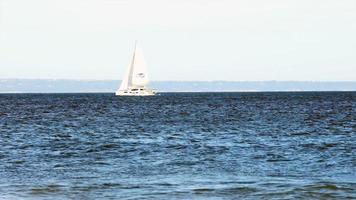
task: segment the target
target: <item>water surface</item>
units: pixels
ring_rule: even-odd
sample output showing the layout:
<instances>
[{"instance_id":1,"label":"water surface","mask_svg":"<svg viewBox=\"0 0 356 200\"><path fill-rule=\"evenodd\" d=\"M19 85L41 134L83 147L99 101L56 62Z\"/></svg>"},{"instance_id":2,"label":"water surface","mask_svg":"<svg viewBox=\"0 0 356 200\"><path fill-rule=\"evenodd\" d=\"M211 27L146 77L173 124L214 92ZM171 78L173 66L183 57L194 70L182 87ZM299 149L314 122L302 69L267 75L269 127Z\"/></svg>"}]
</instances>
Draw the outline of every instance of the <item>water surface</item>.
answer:
<instances>
[{"instance_id":1,"label":"water surface","mask_svg":"<svg viewBox=\"0 0 356 200\"><path fill-rule=\"evenodd\" d=\"M306 93L166 93L152 97L117 97L111 94L0 94L0 199L213 199L356 199L356 93L348 92L308 92Z\"/></svg>"}]
</instances>

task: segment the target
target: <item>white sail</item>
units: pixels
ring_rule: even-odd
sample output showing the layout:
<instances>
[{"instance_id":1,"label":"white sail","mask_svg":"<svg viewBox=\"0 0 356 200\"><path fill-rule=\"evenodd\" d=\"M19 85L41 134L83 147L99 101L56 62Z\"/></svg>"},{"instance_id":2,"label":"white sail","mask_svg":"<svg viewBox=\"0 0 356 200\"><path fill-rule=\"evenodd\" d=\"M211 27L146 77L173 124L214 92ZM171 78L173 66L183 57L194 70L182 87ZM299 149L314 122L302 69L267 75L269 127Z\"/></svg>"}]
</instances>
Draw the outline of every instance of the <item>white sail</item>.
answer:
<instances>
[{"instance_id":1,"label":"white sail","mask_svg":"<svg viewBox=\"0 0 356 200\"><path fill-rule=\"evenodd\" d=\"M125 74L123 78L119 89L116 93L116 95L123 96L148 96L156 94L154 93L156 92L151 89L147 88L146 87L149 82L149 80L146 65L141 48L139 47L135 44L135 48L133 57L130 64L126 70Z\"/></svg>"},{"instance_id":2,"label":"white sail","mask_svg":"<svg viewBox=\"0 0 356 200\"><path fill-rule=\"evenodd\" d=\"M120 85L119 90L127 90L129 86L129 81L128 83L129 77L130 66L129 66L126 71L122 81Z\"/></svg>"},{"instance_id":3,"label":"white sail","mask_svg":"<svg viewBox=\"0 0 356 200\"><path fill-rule=\"evenodd\" d=\"M131 78L130 78L132 74L132 69L134 60L134 56L133 59L132 59L130 64L127 68L125 72L125 74L122 80L119 90L123 91L129 89L129 88L131 85Z\"/></svg>"},{"instance_id":4,"label":"white sail","mask_svg":"<svg viewBox=\"0 0 356 200\"><path fill-rule=\"evenodd\" d=\"M143 87L147 85L149 81L147 72L146 65L141 48L137 46L136 46L134 55L132 71L131 78L131 84L134 86Z\"/></svg>"}]
</instances>

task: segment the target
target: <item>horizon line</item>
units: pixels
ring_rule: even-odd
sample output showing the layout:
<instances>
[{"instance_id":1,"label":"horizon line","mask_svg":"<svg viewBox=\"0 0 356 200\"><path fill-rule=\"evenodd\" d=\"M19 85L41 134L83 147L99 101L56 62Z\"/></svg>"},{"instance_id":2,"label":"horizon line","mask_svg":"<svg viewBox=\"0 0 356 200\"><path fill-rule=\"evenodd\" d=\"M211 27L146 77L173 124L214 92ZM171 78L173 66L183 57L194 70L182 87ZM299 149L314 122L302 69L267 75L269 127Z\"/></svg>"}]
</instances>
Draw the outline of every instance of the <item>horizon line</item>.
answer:
<instances>
[{"instance_id":1,"label":"horizon line","mask_svg":"<svg viewBox=\"0 0 356 200\"><path fill-rule=\"evenodd\" d=\"M356 80L152 80L149 82L319 82L323 83L328 82L356 82ZM58 81L56 80L69 81L123 81L120 79L82 79L62 78L0 78L0 80L43 80L43 81L47 80Z\"/></svg>"}]
</instances>

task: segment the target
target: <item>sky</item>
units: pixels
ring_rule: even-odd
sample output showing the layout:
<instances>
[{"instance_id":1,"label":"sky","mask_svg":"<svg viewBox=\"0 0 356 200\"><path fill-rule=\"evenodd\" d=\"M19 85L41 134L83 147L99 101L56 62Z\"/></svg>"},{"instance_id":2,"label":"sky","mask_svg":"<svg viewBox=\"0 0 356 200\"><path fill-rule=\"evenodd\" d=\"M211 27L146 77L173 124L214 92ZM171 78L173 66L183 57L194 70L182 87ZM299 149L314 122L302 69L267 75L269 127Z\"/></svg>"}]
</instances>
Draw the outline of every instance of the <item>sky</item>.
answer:
<instances>
[{"instance_id":1,"label":"sky","mask_svg":"<svg viewBox=\"0 0 356 200\"><path fill-rule=\"evenodd\" d=\"M144 52L151 80L211 81L215 80L238 81L290 80L301 81L356 81L356 0L170 0L12 0L0 0L0 79L13 78L44 79L78 79L117 80L121 79L130 60L136 39Z\"/></svg>"}]
</instances>

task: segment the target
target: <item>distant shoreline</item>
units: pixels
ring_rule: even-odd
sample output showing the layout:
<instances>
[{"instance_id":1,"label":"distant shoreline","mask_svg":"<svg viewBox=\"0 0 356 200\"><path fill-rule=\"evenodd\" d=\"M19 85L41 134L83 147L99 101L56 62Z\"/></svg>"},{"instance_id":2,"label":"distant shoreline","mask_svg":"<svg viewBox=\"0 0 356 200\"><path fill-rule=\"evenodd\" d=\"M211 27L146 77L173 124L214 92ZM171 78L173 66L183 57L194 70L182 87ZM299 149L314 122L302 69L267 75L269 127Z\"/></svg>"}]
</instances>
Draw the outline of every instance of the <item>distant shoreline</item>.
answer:
<instances>
[{"instance_id":1,"label":"distant shoreline","mask_svg":"<svg viewBox=\"0 0 356 200\"><path fill-rule=\"evenodd\" d=\"M207 93L205 94L212 93L247 93L252 93L250 94L257 93L356 93L356 91L212 91L202 92L196 91L198 92L159 92L156 94L170 94L175 93L179 94L190 93ZM42 95L53 94L53 95L57 94L61 95L61 94L65 95L76 94L80 95L81 94L85 95L86 94L110 94L115 95L115 92L35 92L37 93L29 92L0 92L0 95Z\"/></svg>"},{"instance_id":2,"label":"distant shoreline","mask_svg":"<svg viewBox=\"0 0 356 200\"><path fill-rule=\"evenodd\" d=\"M356 91L356 81L152 81L150 84L151 87L162 93L173 92L319 92L323 91L328 92L340 92L338 91L351 92ZM120 82L119 80L81 80L59 79L0 79L0 93L14 94L15 93L114 93L119 86Z\"/></svg>"}]
</instances>

